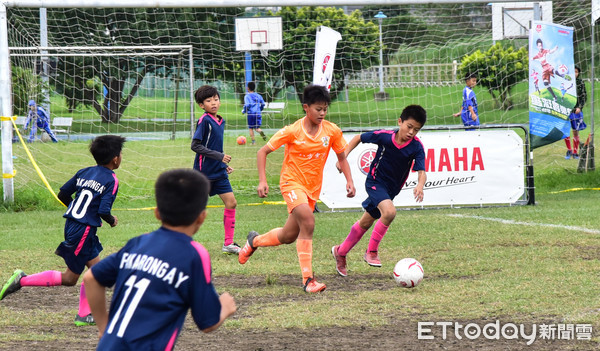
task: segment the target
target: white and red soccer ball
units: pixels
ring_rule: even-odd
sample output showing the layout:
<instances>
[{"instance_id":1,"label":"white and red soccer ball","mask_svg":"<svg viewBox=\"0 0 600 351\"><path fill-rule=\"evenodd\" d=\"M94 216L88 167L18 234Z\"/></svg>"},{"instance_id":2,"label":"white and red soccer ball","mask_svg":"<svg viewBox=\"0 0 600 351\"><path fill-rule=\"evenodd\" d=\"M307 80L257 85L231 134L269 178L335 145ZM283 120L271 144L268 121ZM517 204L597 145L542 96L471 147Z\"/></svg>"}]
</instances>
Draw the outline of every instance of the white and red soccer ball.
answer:
<instances>
[{"instance_id":1,"label":"white and red soccer ball","mask_svg":"<svg viewBox=\"0 0 600 351\"><path fill-rule=\"evenodd\" d=\"M398 261L394 268L393 273L394 278L397 283L406 288L412 288L417 286L422 280L424 276L424 271L422 265L418 261L413 258L405 258L399 261Z\"/></svg>"},{"instance_id":2,"label":"white and red soccer ball","mask_svg":"<svg viewBox=\"0 0 600 351\"><path fill-rule=\"evenodd\" d=\"M560 64L558 68L558 72L562 75L565 75L569 73L568 67L564 64Z\"/></svg>"},{"instance_id":3,"label":"white and red soccer ball","mask_svg":"<svg viewBox=\"0 0 600 351\"><path fill-rule=\"evenodd\" d=\"M245 136L238 136L236 140L236 141L238 145L242 145L246 144L246 140L247 141Z\"/></svg>"}]
</instances>

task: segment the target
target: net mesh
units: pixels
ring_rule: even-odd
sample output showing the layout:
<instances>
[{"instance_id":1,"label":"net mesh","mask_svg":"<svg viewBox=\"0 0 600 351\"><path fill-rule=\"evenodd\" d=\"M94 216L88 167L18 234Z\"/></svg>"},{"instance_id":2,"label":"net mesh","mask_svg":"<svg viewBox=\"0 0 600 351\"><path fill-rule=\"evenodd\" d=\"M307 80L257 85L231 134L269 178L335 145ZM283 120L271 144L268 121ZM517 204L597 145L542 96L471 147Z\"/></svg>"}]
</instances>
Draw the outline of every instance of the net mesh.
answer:
<instances>
[{"instance_id":1,"label":"net mesh","mask_svg":"<svg viewBox=\"0 0 600 351\"><path fill-rule=\"evenodd\" d=\"M165 9L161 8L111 9L47 9L48 46L57 50L47 50L47 56L41 57L39 9L11 8L8 12L14 115L25 116L29 98L50 110L50 117L69 117L73 119L70 135L59 133L60 142L55 144L36 141L27 145L55 190L80 168L93 163L86 146L94 135L109 133L121 134L136 142L127 145L123 167L119 172L122 182L120 197L127 201L152 199L152 186L157 175L166 168L191 167L194 155L189 146L194 123L203 111L197 106L191 116L191 93L204 83L218 87L222 103L219 112L226 120L225 152L235 156L231 178L235 193L253 195L257 179L255 153L264 143L257 134L256 145L237 146L236 136L248 134L246 116L241 113L245 91L244 53L235 51L235 17L281 15L283 24L283 50L270 50L267 54L252 51L253 78L257 83L257 91L269 102L284 102L284 107L263 114L262 127L270 136L278 129L304 115L300 99L301 89L312 81L316 29L321 24L341 32L342 40L338 42L331 93L334 98L327 118L344 129L386 128L395 126L401 110L408 104L420 104L428 110L428 125L456 125L461 121L452 115L460 110L464 74L469 69L462 64L464 57L479 51L484 53L497 43L504 48L527 49L527 38L517 38L492 42L492 8L487 3L408 5L391 7L369 6L366 1L364 6L336 8L310 7ZM525 78L512 85L503 100L494 89L475 86L482 123L528 123L527 82ZM584 80L589 76L591 54L591 2L587 0L554 1L554 22L575 27L575 60L582 68ZM20 174L15 178L16 199L20 192L37 191L43 186L20 144L14 145L15 167ZM557 162L565 144L561 142L543 148L541 162ZM192 73L187 53L167 48L174 45L192 45ZM275 186L279 170L277 165L267 170ZM160 49L113 49L132 46L165 47ZM379 21L375 16L380 10L388 17ZM374 98L381 89L387 93L383 99ZM84 47L108 47L103 51L88 50ZM47 78L42 67L45 61L48 67ZM589 117L589 102L583 114ZM380 82L380 70L383 74L383 86Z\"/></svg>"}]
</instances>

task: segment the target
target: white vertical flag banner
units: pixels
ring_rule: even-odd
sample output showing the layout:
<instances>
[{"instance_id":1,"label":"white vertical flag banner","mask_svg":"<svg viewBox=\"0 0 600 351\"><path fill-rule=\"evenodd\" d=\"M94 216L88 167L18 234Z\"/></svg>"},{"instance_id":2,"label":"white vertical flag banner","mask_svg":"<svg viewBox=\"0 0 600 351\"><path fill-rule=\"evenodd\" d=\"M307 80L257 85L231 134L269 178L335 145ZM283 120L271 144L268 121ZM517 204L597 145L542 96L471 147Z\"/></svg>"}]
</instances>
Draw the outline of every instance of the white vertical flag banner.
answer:
<instances>
[{"instance_id":1,"label":"white vertical flag banner","mask_svg":"<svg viewBox=\"0 0 600 351\"><path fill-rule=\"evenodd\" d=\"M600 17L600 0L592 0L592 23L595 23Z\"/></svg>"},{"instance_id":2,"label":"white vertical flag banner","mask_svg":"<svg viewBox=\"0 0 600 351\"><path fill-rule=\"evenodd\" d=\"M315 54L313 74L313 84L327 87L328 92L330 90L333 72L334 64L337 42L343 38L340 33L326 26L321 26L317 28L315 47Z\"/></svg>"}]
</instances>

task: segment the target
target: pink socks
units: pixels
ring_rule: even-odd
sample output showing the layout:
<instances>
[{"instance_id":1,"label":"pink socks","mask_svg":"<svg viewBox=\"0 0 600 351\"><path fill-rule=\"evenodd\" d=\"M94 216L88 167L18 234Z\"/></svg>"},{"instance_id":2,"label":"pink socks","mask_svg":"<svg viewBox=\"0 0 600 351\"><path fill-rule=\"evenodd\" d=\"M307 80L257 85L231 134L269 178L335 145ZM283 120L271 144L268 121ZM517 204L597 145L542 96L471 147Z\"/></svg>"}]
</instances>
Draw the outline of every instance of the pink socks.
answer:
<instances>
[{"instance_id":1,"label":"pink socks","mask_svg":"<svg viewBox=\"0 0 600 351\"><path fill-rule=\"evenodd\" d=\"M53 286L60 286L62 283L62 273L58 271L46 271L26 276L21 278L20 282L21 286L44 286L48 287Z\"/></svg>"},{"instance_id":2,"label":"pink socks","mask_svg":"<svg viewBox=\"0 0 600 351\"><path fill-rule=\"evenodd\" d=\"M236 209L224 209L224 215L223 219L225 236L224 241L225 246L229 245L233 243L235 227L235 221Z\"/></svg>"},{"instance_id":3,"label":"pink socks","mask_svg":"<svg viewBox=\"0 0 600 351\"><path fill-rule=\"evenodd\" d=\"M359 226L359 220L353 224L347 237L342 244L341 243L338 249L338 254L342 256L346 256L349 251L358 243L366 231L366 230Z\"/></svg>"},{"instance_id":4,"label":"pink socks","mask_svg":"<svg viewBox=\"0 0 600 351\"><path fill-rule=\"evenodd\" d=\"M368 247L368 251L378 251L378 249L380 242L386 233L389 227L389 226L384 225L379 219L376 223L372 232Z\"/></svg>"}]
</instances>

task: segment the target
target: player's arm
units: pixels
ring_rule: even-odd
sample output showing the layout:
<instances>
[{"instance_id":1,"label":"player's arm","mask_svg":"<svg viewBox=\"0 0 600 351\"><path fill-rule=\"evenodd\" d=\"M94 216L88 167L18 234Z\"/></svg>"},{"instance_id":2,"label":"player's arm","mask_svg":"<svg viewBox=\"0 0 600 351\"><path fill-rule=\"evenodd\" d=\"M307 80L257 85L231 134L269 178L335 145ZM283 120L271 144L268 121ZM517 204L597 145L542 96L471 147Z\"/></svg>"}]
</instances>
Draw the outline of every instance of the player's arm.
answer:
<instances>
[{"instance_id":1,"label":"player's arm","mask_svg":"<svg viewBox=\"0 0 600 351\"><path fill-rule=\"evenodd\" d=\"M96 280L91 269L88 269L83 278L85 285L85 290L90 309L97 327L99 338L102 337L107 325L108 319L108 312L106 306L106 288Z\"/></svg>"},{"instance_id":2,"label":"player's arm","mask_svg":"<svg viewBox=\"0 0 600 351\"><path fill-rule=\"evenodd\" d=\"M360 144L361 140L361 134L358 134L353 137L348 144L345 151L344 152L344 158L348 158L347 157L352 150L353 150ZM339 160L336 163L336 167L338 171L338 172L342 173L342 171Z\"/></svg>"},{"instance_id":3,"label":"player's arm","mask_svg":"<svg viewBox=\"0 0 600 351\"><path fill-rule=\"evenodd\" d=\"M471 115L471 119L474 121L477 120L477 116L475 112L474 113L474 109L473 106L468 106L468 110L469 110Z\"/></svg>"},{"instance_id":4,"label":"player's arm","mask_svg":"<svg viewBox=\"0 0 600 351\"><path fill-rule=\"evenodd\" d=\"M417 185L414 189L413 191L414 197L417 202L422 202L423 200L424 192L423 194L423 189L427 179L426 172L423 170L419 170L418 173L417 178L418 176L418 181Z\"/></svg>"},{"instance_id":5,"label":"player's arm","mask_svg":"<svg viewBox=\"0 0 600 351\"><path fill-rule=\"evenodd\" d=\"M65 191L61 189L58 194L57 196L60 201L67 207L69 206L73 199L72 198L72 193L68 193Z\"/></svg>"},{"instance_id":6,"label":"player's arm","mask_svg":"<svg viewBox=\"0 0 600 351\"><path fill-rule=\"evenodd\" d=\"M266 171L266 163L267 155L274 151L267 145L265 145L257 151L257 167L259 175L259 183L257 188L258 196L262 198L266 197L269 191L269 187L267 182Z\"/></svg>"},{"instance_id":7,"label":"player's arm","mask_svg":"<svg viewBox=\"0 0 600 351\"><path fill-rule=\"evenodd\" d=\"M202 332L207 333L215 330L229 317L235 313L237 307L233 298L230 294L225 292L219 296L219 300L221 304L220 318L218 323L208 328L202 329Z\"/></svg>"},{"instance_id":8,"label":"player's arm","mask_svg":"<svg viewBox=\"0 0 600 351\"><path fill-rule=\"evenodd\" d=\"M213 159L227 163L231 160L231 156L208 148L202 144L201 140L197 139L192 139L191 150L198 154L205 156L209 158Z\"/></svg>"},{"instance_id":9,"label":"player's arm","mask_svg":"<svg viewBox=\"0 0 600 351\"><path fill-rule=\"evenodd\" d=\"M452 115L455 117L459 117L462 113L463 109L462 105L460 111Z\"/></svg>"},{"instance_id":10,"label":"player's arm","mask_svg":"<svg viewBox=\"0 0 600 351\"><path fill-rule=\"evenodd\" d=\"M353 181L349 164L346 157L346 153L350 151L346 150L336 154L338 159L339 169L344 175L346 179L347 184L346 185L347 197L351 198L355 196L356 190ZM357 136L360 143L360 135L358 135L353 138L351 142L354 141ZM348 145L347 149L350 147Z\"/></svg>"}]
</instances>

